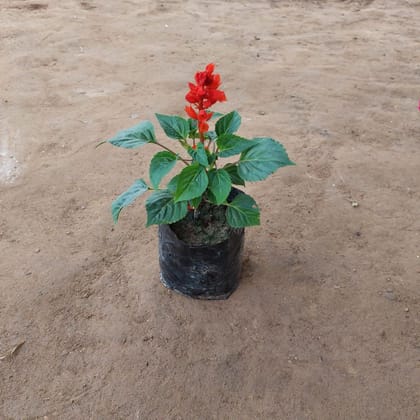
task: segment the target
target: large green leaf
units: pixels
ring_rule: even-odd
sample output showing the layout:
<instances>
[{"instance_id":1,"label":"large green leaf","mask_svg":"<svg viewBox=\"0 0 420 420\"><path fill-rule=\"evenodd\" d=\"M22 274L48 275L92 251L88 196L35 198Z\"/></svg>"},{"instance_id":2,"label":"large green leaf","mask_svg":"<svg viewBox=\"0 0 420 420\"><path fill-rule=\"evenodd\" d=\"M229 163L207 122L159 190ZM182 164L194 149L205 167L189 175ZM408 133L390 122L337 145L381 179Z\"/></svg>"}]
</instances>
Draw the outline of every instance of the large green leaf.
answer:
<instances>
[{"instance_id":1,"label":"large green leaf","mask_svg":"<svg viewBox=\"0 0 420 420\"><path fill-rule=\"evenodd\" d=\"M233 201L227 204L226 217L228 224L233 227L237 228L256 225L260 225L260 213L258 208L253 198L248 195L242 193L237 195Z\"/></svg>"},{"instance_id":2,"label":"large green leaf","mask_svg":"<svg viewBox=\"0 0 420 420\"><path fill-rule=\"evenodd\" d=\"M167 190L159 190L161 191L156 191L146 200L147 222L147 226L155 224L169 224L177 222L186 216L187 212L187 201L179 202L175 203L172 194Z\"/></svg>"},{"instance_id":3,"label":"large green leaf","mask_svg":"<svg viewBox=\"0 0 420 420\"><path fill-rule=\"evenodd\" d=\"M231 179L232 184L245 186L245 181L239 176L238 171L238 166L233 164L226 164L223 169L228 173Z\"/></svg>"},{"instance_id":4,"label":"large green leaf","mask_svg":"<svg viewBox=\"0 0 420 420\"><path fill-rule=\"evenodd\" d=\"M170 180L166 187L168 191L169 191L174 195L176 191L178 183L179 178L179 174L177 174Z\"/></svg>"},{"instance_id":5,"label":"large green leaf","mask_svg":"<svg viewBox=\"0 0 420 420\"><path fill-rule=\"evenodd\" d=\"M112 216L115 224L117 223L121 210L125 207L129 205L138 197L145 193L148 189L148 187L144 180L138 178L130 188L116 198L112 203L111 209L112 211Z\"/></svg>"},{"instance_id":6,"label":"large green leaf","mask_svg":"<svg viewBox=\"0 0 420 420\"><path fill-rule=\"evenodd\" d=\"M208 158L203 144L201 142L197 144L196 149L190 148L188 150L188 154L196 161L201 165L204 166L208 166L209 162L208 163Z\"/></svg>"},{"instance_id":7,"label":"large green leaf","mask_svg":"<svg viewBox=\"0 0 420 420\"><path fill-rule=\"evenodd\" d=\"M243 152L256 144L255 142L246 139L232 134L223 134L218 137L217 141L217 145L219 149L219 157L229 157Z\"/></svg>"},{"instance_id":8,"label":"large green leaf","mask_svg":"<svg viewBox=\"0 0 420 420\"><path fill-rule=\"evenodd\" d=\"M181 139L185 139L188 137L190 130L190 125L188 121L178 116L170 116L159 114L155 114L162 128L168 137L179 140Z\"/></svg>"},{"instance_id":9,"label":"large green leaf","mask_svg":"<svg viewBox=\"0 0 420 420\"><path fill-rule=\"evenodd\" d=\"M208 177L204 167L197 164L193 164L183 169L179 175L175 196L175 202L190 200L199 196L205 191L208 185Z\"/></svg>"},{"instance_id":10,"label":"large green leaf","mask_svg":"<svg viewBox=\"0 0 420 420\"><path fill-rule=\"evenodd\" d=\"M115 146L129 149L133 149L148 143L154 143L156 139L153 126L151 122L147 121L143 121L135 126L118 132L114 138L107 140L110 143Z\"/></svg>"},{"instance_id":11,"label":"large green leaf","mask_svg":"<svg viewBox=\"0 0 420 420\"><path fill-rule=\"evenodd\" d=\"M208 189L211 194L211 201L218 205L224 202L227 198L231 190L232 184L231 179L227 171L223 169L219 169L217 170L213 170L208 173L209 182Z\"/></svg>"},{"instance_id":12,"label":"large green leaf","mask_svg":"<svg viewBox=\"0 0 420 420\"><path fill-rule=\"evenodd\" d=\"M289 158L283 146L276 141L270 138L257 138L252 140L256 142L254 146L242 153L238 165L238 173L243 180L250 181L256 181L263 180L273 173L281 167L294 164Z\"/></svg>"},{"instance_id":13,"label":"large green leaf","mask_svg":"<svg viewBox=\"0 0 420 420\"><path fill-rule=\"evenodd\" d=\"M167 175L175 165L177 160L177 156L173 153L168 151L162 151L155 154L151 161L149 171L149 176L151 181L154 188L157 189L163 177Z\"/></svg>"},{"instance_id":14,"label":"large green leaf","mask_svg":"<svg viewBox=\"0 0 420 420\"><path fill-rule=\"evenodd\" d=\"M241 123L241 117L236 111L232 111L222 117L216 122L215 129L218 136L225 134L231 134L237 131Z\"/></svg>"}]
</instances>

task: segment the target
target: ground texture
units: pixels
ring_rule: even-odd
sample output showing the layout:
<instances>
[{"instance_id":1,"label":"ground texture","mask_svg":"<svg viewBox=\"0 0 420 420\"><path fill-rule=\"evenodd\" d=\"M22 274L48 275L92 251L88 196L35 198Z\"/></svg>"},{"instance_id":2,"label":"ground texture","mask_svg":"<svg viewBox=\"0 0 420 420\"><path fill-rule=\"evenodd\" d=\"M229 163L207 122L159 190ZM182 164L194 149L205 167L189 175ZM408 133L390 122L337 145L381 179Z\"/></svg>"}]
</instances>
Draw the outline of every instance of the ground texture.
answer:
<instances>
[{"instance_id":1,"label":"ground texture","mask_svg":"<svg viewBox=\"0 0 420 420\"><path fill-rule=\"evenodd\" d=\"M419 418L420 348L420 113L416 110L420 89L420 6L418 0L334 1L210 1L0 0L0 286L0 418L9 419L414 419ZM285 145L297 166L284 168L262 184L247 187L262 208L262 227L247 229L244 270L240 287L230 299L219 303L190 300L166 290L159 282L156 228L145 229L145 213L141 201L122 214L120 223L114 228L108 208L112 199L138 178L147 175L149 158L157 151L152 146L130 151L94 144L143 119L154 119L153 113L183 113L186 84L196 70L211 61L217 62L229 101L218 108L221 113L235 108L243 115L242 136L272 135ZM24 342L12 355L7 353Z\"/></svg>"}]
</instances>

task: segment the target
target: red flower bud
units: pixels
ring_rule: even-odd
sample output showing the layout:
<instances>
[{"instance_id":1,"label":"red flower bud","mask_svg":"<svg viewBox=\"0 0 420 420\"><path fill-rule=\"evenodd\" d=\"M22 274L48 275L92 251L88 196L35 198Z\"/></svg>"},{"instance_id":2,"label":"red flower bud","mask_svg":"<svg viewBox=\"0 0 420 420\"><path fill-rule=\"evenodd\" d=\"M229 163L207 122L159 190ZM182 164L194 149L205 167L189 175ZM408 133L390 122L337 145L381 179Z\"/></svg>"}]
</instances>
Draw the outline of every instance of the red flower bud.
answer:
<instances>
[{"instance_id":1,"label":"red flower bud","mask_svg":"<svg viewBox=\"0 0 420 420\"><path fill-rule=\"evenodd\" d=\"M198 119L198 116L196 112L193 108L192 106L186 106L185 109L186 112L190 118L194 119Z\"/></svg>"}]
</instances>

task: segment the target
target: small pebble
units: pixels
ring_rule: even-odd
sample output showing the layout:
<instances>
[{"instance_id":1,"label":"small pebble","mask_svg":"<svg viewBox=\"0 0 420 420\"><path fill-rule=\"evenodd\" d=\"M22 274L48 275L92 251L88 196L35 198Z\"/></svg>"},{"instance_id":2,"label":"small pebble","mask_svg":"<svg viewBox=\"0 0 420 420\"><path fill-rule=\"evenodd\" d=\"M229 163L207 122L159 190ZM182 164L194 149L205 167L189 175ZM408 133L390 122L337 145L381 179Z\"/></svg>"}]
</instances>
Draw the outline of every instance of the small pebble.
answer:
<instances>
[{"instance_id":1,"label":"small pebble","mask_svg":"<svg viewBox=\"0 0 420 420\"><path fill-rule=\"evenodd\" d=\"M265 115L266 114L265 111L259 111L258 114L261 115Z\"/></svg>"},{"instance_id":2,"label":"small pebble","mask_svg":"<svg viewBox=\"0 0 420 420\"><path fill-rule=\"evenodd\" d=\"M351 204L353 208L355 208L359 206L359 203L355 201L351 201L353 202Z\"/></svg>"},{"instance_id":3,"label":"small pebble","mask_svg":"<svg viewBox=\"0 0 420 420\"><path fill-rule=\"evenodd\" d=\"M409 312L409 308L407 306L404 310L405 312Z\"/></svg>"},{"instance_id":4,"label":"small pebble","mask_svg":"<svg viewBox=\"0 0 420 420\"><path fill-rule=\"evenodd\" d=\"M39 253L41 250L42 249L38 248L35 250L35 253Z\"/></svg>"}]
</instances>

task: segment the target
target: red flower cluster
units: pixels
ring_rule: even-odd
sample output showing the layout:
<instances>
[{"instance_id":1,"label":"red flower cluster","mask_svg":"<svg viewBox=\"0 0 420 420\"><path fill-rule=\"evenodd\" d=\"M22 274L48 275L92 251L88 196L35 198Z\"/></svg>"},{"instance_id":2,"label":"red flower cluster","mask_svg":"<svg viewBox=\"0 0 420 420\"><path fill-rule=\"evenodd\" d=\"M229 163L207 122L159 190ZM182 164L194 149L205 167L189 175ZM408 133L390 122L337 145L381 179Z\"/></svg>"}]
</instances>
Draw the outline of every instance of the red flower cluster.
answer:
<instances>
[{"instance_id":1,"label":"red flower cluster","mask_svg":"<svg viewBox=\"0 0 420 420\"><path fill-rule=\"evenodd\" d=\"M191 106L186 106L185 109L186 113L192 118L198 121L198 129L201 135L208 131L209 127L207 121L212 117L213 113L205 111L217 102L226 101L226 97L224 92L218 89L221 83L221 79L219 74L213 74L215 66L212 62L206 66L205 71L195 73L195 78L196 84L189 83L190 90L185 97L188 102L194 105L196 109Z\"/></svg>"}]
</instances>

